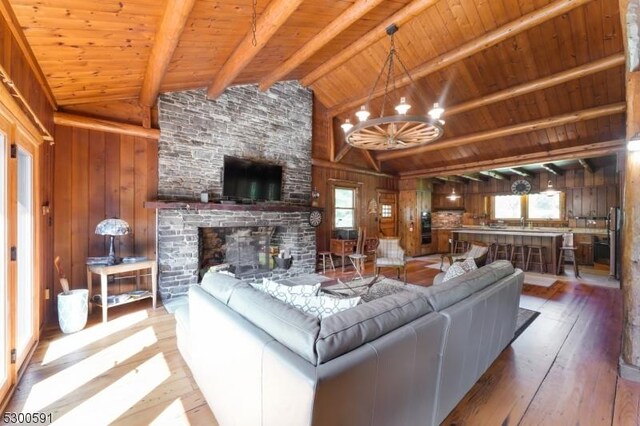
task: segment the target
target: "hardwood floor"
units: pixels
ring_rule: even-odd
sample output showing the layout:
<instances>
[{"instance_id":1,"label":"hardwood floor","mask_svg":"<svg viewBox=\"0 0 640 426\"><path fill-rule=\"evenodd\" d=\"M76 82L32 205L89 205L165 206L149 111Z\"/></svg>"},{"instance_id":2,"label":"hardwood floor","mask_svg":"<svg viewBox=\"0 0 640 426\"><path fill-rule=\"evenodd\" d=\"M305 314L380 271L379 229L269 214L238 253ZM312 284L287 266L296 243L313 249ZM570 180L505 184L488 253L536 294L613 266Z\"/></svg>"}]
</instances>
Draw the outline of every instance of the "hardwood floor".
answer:
<instances>
[{"instance_id":1,"label":"hardwood floor","mask_svg":"<svg viewBox=\"0 0 640 426\"><path fill-rule=\"evenodd\" d=\"M640 425L640 385L620 379L616 373L622 325L621 290L582 284L569 280L560 280L548 288L525 285L520 306L541 312L540 316L506 349L448 417L443 424L474 425L557 424ZM38 411L52 413L55 424L78 424L80 420L94 419L93 424L192 424L215 425L216 421L176 348L174 318L162 308L151 310L149 302L141 302L110 311L110 322L102 325L95 314L86 329L73 335L63 335L53 327L46 332L6 411ZM427 261L412 261L408 269L408 282L429 286L438 270L427 267ZM339 271L326 274L337 277L353 275L348 269L344 274ZM392 270L382 270L388 276L393 276Z\"/></svg>"}]
</instances>

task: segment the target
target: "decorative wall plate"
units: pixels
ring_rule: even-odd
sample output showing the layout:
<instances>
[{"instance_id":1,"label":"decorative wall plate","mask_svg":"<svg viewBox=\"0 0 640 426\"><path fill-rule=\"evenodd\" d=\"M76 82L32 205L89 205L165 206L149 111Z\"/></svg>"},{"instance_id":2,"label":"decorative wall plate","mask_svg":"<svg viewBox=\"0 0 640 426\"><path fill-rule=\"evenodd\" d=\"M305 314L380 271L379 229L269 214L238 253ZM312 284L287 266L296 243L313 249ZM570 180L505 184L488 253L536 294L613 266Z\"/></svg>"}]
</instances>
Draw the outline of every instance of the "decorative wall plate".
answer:
<instances>
[{"instance_id":1,"label":"decorative wall plate","mask_svg":"<svg viewBox=\"0 0 640 426\"><path fill-rule=\"evenodd\" d=\"M517 195L521 195L528 194L531 190L531 184L527 180L521 179L517 179L519 180L514 181L512 185L511 186L512 193Z\"/></svg>"},{"instance_id":2,"label":"decorative wall plate","mask_svg":"<svg viewBox=\"0 0 640 426\"><path fill-rule=\"evenodd\" d=\"M314 227L318 227L321 224L322 220L322 213L318 210L314 210L310 212L309 220L309 224Z\"/></svg>"}]
</instances>

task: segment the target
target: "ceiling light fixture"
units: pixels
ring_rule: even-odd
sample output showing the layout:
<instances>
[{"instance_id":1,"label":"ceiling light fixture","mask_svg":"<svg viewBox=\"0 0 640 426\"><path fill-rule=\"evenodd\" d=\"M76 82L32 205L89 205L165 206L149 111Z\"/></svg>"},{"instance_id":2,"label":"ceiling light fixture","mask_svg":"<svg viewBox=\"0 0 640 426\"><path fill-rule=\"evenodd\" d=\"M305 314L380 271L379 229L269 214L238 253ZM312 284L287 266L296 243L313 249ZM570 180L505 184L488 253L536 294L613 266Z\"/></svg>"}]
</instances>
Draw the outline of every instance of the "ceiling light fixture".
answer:
<instances>
[{"instance_id":1,"label":"ceiling light fixture","mask_svg":"<svg viewBox=\"0 0 640 426\"><path fill-rule=\"evenodd\" d=\"M631 152L640 151L640 134L636 134L628 141L627 146L627 150Z\"/></svg>"},{"instance_id":2,"label":"ceiling light fixture","mask_svg":"<svg viewBox=\"0 0 640 426\"><path fill-rule=\"evenodd\" d=\"M433 104L433 108L425 115L406 115L412 106L407 102L406 97L400 97L400 103L393 108L398 114L385 116L385 107L391 94L396 91L395 60L415 87L415 83L399 56L394 43L394 35L398 30L397 25L393 24L385 29L390 38L390 50L365 103L356 114L360 123L353 125L348 118L341 126L345 133L345 139L348 144L358 148L370 150L390 150L408 148L425 144L438 140L443 136L444 120L440 120L445 110L437 103ZM369 119L371 114L369 110L370 102L378 84L386 72L383 98L379 117Z\"/></svg>"},{"instance_id":3,"label":"ceiling light fixture","mask_svg":"<svg viewBox=\"0 0 640 426\"><path fill-rule=\"evenodd\" d=\"M544 191L545 195L550 196L552 196L559 193L561 191L556 190L553 185L551 180L548 180L547 190L546 188Z\"/></svg>"},{"instance_id":4,"label":"ceiling light fixture","mask_svg":"<svg viewBox=\"0 0 640 426\"><path fill-rule=\"evenodd\" d=\"M455 201L461 197L460 195L456 194L455 189L456 188L452 188L452 192L451 194L447 196L447 200L448 199L452 201Z\"/></svg>"}]
</instances>

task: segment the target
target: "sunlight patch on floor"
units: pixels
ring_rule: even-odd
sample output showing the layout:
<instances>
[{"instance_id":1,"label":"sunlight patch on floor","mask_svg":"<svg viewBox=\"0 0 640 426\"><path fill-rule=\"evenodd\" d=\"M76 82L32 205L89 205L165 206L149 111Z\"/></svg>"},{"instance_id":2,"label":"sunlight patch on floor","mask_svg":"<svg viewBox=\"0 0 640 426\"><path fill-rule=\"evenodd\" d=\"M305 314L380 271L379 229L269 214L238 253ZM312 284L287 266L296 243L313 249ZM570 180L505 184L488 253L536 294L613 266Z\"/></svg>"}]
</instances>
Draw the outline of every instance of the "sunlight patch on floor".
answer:
<instances>
[{"instance_id":1,"label":"sunlight patch on floor","mask_svg":"<svg viewBox=\"0 0 640 426\"><path fill-rule=\"evenodd\" d=\"M65 414L52 424L59 425L109 424L120 417L170 377L170 369L162 353L158 353L113 383Z\"/></svg>"},{"instance_id":2,"label":"sunlight patch on floor","mask_svg":"<svg viewBox=\"0 0 640 426\"><path fill-rule=\"evenodd\" d=\"M185 413L185 410L180 398L175 400L153 420L150 424L155 426L164 425L189 425L190 423Z\"/></svg>"},{"instance_id":3,"label":"sunlight patch on floor","mask_svg":"<svg viewBox=\"0 0 640 426\"><path fill-rule=\"evenodd\" d=\"M96 353L33 385L23 408L23 412L36 412L41 411L49 405L71 393L95 378L105 373L141 351L145 348L157 342L157 338L152 327L148 327Z\"/></svg>"},{"instance_id":4,"label":"sunlight patch on floor","mask_svg":"<svg viewBox=\"0 0 640 426\"><path fill-rule=\"evenodd\" d=\"M148 318L146 310L125 315L105 323L99 323L79 332L65 336L49 343L47 350L42 361L42 365L46 365L64 356L77 351L82 348L108 336L129 328L138 323Z\"/></svg>"}]
</instances>

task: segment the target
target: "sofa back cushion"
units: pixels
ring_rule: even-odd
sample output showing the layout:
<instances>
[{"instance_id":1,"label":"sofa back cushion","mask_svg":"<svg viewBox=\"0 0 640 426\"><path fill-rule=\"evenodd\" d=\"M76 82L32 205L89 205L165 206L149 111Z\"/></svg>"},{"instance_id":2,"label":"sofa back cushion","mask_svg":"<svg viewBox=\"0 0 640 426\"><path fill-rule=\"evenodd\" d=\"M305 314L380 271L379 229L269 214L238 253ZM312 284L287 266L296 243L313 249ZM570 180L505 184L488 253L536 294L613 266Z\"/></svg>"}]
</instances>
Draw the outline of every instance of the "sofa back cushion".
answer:
<instances>
[{"instance_id":1,"label":"sofa back cushion","mask_svg":"<svg viewBox=\"0 0 640 426\"><path fill-rule=\"evenodd\" d=\"M279 342L312 364L317 364L317 356L315 350L315 345L320 329L319 320L261 291L256 289L245 283L235 286L227 305L239 314L270 335Z\"/></svg>"},{"instance_id":2,"label":"sofa back cushion","mask_svg":"<svg viewBox=\"0 0 640 426\"><path fill-rule=\"evenodd\" d=\"M232 276L227 274L208 271L203 277L201 284L201 288L226 305L238 285L243 285L242 281Z\"/></svg>"},{"instance_id":3,"label":"sofa back cushion","mask_svg":"<svg viewBox=\"0 0 640 426\"><path fill-rule=\"evenodd\" d=\"M324 363L356 348L406 324L432 311L426 299L414 291L405 290L401 292L380 298L325 318L320 323L320 332L315 346L319 364Z\"/></svg>"},{"instance_id":4,"label":"sofa back cushion","mask_svg":"<svg viewBox=\"0 0 640 426\"><path fill-rule=\"evenodd\" d=\"M500 260L473 271L467 273L436 286L432 286L421 292L426 295L431 306L434 310L439 311L448 307L462 300L496 282L502 278L515 272L513 265L508 261L504 260Z\"/></svg>"}]
</instances>

